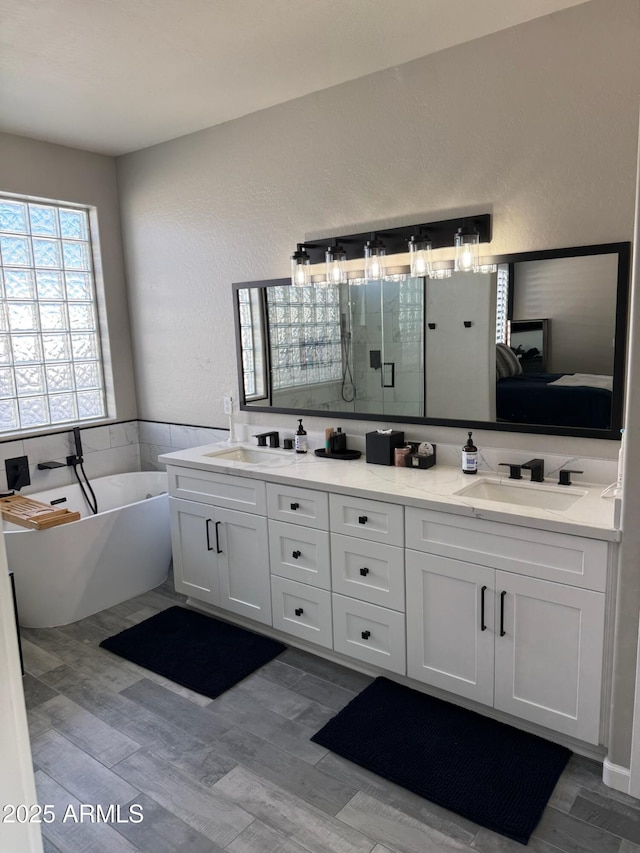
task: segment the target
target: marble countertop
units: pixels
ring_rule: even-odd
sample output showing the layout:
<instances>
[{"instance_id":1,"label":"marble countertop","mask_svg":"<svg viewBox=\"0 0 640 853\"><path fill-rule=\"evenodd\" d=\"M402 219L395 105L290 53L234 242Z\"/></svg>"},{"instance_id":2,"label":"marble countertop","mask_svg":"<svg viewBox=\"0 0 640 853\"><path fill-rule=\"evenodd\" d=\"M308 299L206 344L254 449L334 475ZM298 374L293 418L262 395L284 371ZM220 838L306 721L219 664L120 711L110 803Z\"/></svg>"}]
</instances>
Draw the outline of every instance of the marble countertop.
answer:
<instances>
[{"instance_id":1,"label":"marble countertop","mask_svg":"<svg viewBox=\"0 0 640 853\"><path fill-rule=\"evenodd\" d=\"M159 455L158 460L168 466L177 466L258 479L275 483L323 490L478 518L611 541L620 540L620 532L614 521L616 500L601 497L603 485L582 482L568 487L558 486L555 477L540 484L529 484L528 480L509 481L507 468L504 474L465 475L459 468L437 464L429 469L420 469L368 464L363 457L350 461L320 458L312 452L301 454L281 449L260 451L244 442L224 442ZM559 510L479 498L456 494L462 489L482 480L536 490L538 499L545 490L549 493L579 495L579 499L567 509ZM252 456L260 453L265 462L237 461L214 454L249 447Z\"/></svg>"}]
</instances>

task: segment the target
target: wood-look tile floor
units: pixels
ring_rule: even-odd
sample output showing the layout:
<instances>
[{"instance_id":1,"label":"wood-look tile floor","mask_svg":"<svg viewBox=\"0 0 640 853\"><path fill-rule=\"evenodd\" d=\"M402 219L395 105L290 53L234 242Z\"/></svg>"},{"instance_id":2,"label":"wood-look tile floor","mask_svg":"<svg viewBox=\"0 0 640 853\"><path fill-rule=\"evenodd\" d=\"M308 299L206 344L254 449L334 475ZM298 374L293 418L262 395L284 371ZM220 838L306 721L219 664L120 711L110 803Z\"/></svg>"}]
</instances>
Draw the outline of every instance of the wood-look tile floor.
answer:
<instances>
[{"instance_id":1,"label":"wood-look tile floor","mask_svg":"<svg viewBox=\"0 0 640 853\"><path fill-rule=\"evenodd\" d=\"M309 737L370 682L371 678L292 648L217 699L209 700L98 648L99 641L180 601L169 582L156 590L61 629L22 629L26 675L24 681L39 802L53 805L56 821L42 826L46 853L118 853L125 850L152 853L227 851L231 853L425 853L507 853L528 849L534 853L640 853L640 801L603 786L599 764L574 755L560 780L527 848L485 829L348 762L311 742ZM81 805L120 806L119 821L96 823L79 819ZM127 822L131 804L142 806L143 821Z\"/></svg>"}]
</instances>

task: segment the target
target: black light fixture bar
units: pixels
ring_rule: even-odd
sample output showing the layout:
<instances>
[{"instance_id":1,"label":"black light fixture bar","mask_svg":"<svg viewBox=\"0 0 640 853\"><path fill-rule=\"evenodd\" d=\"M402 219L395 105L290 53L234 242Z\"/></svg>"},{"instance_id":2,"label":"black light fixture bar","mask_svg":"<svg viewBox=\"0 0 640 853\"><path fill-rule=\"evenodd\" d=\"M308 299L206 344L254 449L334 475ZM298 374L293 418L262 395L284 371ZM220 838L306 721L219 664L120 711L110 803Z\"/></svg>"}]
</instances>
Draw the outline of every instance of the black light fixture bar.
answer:
<instances>
[{"instance_id":1,"label":"black light fixture bar","mask_svg":"<svg viewBox=\"0 0 640 853\"><path fill-rule=\"evenodd\" d=\"M373 236L384 244L387 257L390 255L408 252L408 242L413 235L428 235L433 249L453 248L456 234L460 227L477 230L480 243L491 243L492 214L483 214L475 216L467 216L454 219L383 229L376 229L357 234L343 235L334 235L324 238L318 238L301 244L310 258L311 264L324 263L327 248L337 242L344 248L348 260L362 259L364 246Z\"/></svg>"}]
</instances>

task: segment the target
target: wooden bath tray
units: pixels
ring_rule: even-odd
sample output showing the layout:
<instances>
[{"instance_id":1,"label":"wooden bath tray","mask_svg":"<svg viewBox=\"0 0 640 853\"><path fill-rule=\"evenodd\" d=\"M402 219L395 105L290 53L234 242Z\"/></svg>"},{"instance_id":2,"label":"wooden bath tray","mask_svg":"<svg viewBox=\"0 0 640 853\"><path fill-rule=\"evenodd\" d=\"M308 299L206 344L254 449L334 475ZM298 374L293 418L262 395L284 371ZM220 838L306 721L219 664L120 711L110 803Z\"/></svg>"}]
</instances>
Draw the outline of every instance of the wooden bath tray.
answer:
<instances>
[{"instance_id":1,"label":"wooden bath tray","mask_svg":"<svg viewBox=\"0 0 640 853\"><path fill-rule=\"evenodd\" d=\"M55 509L49 504L18 495L11 495L0 499L0 511L4 520L31 529L41 530L74 521L79 520L81 516L79 512L66 509Z\"/></svg>"}]
</instances>

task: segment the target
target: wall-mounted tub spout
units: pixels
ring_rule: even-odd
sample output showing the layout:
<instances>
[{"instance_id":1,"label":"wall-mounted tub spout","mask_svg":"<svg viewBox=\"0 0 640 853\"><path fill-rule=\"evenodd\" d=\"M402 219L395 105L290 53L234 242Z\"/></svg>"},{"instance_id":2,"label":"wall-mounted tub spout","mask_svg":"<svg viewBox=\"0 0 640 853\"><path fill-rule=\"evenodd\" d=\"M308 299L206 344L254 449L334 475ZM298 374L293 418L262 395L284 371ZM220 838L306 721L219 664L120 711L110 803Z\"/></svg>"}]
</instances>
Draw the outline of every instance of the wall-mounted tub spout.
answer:
<instances>
[{"instance_id":1,"label":"wall-mounted tub spout","mask_svg":"<svg viewBox=\"0 0 640 853\"><path fill-rule=\"evenodd\" d=\"M44 462L37 463L37 470L49 470L61 467L66 467L64 463L59 462L55 461L48 461Z\"/></svg>"}]
</instances>

